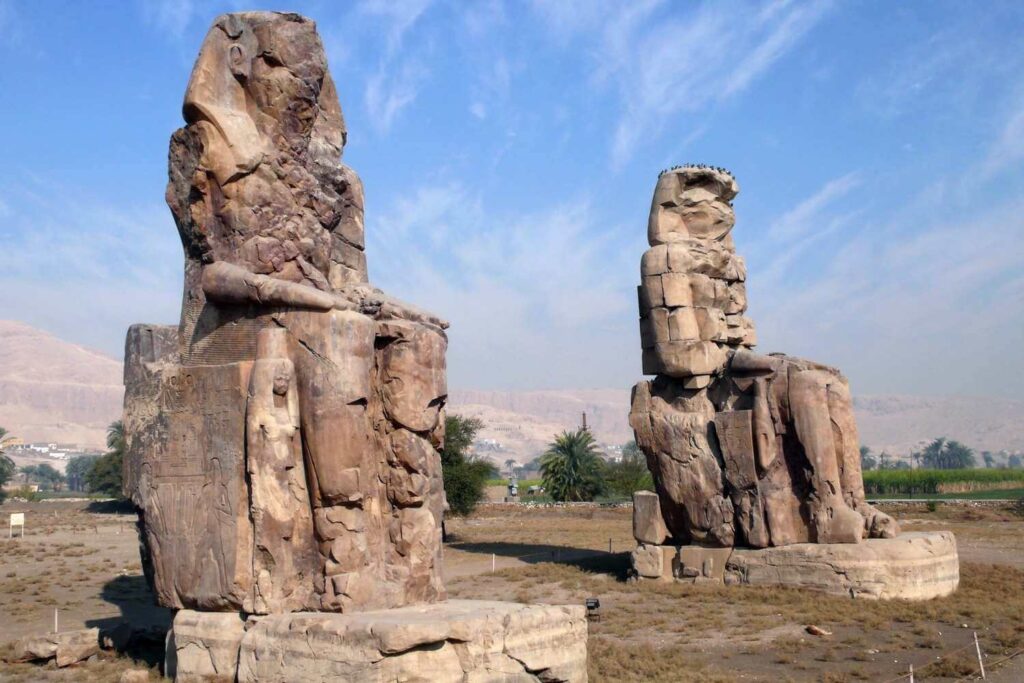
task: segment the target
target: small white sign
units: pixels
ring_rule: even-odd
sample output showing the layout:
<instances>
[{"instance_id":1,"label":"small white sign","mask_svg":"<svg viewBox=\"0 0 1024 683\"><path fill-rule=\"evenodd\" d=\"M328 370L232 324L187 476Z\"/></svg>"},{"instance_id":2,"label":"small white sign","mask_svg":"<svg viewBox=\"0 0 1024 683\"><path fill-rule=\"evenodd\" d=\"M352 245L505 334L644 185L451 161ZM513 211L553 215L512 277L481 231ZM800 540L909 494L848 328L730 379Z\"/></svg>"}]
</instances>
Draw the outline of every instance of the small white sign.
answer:
<instances>
[{"instance_id":1,"label":"small white sign","mask_svg":"<svg viewBox=\"0 0 1024 683\"><path fill-rule=\"evenodd\" d=\"M24 513L10 513L9 537L13 537L13 529L16 525L21 527L21 536L24 537L25 515Z\"/></svg>"}]
</instances>

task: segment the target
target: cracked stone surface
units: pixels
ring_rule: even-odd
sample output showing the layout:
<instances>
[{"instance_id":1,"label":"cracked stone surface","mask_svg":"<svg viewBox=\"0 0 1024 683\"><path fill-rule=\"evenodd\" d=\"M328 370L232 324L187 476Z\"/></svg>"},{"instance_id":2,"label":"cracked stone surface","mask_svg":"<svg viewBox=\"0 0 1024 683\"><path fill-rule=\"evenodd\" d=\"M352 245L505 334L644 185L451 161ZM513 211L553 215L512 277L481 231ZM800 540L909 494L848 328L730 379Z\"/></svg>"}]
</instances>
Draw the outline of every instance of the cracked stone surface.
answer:
<instances>
[{"instance_id":1,"label":"cracked stone surface","mask_svg":"<svg viewBox=\"0 0 1024 683\"><path fill-rule=\"evenodd\" d=\"M798 588L854 598L924 600L949 595L957 589L959 581L959 563L955 537L950 531L938 532L908 532L891 539L869 539L860 544L793 544L762 549L724 548L640 544L634 552L633 564L641 578L690 582L712 582L725 584Z\"/></svg>"},{"instance_id":2,"label":"cracked stone surface","mask_svg":"<svg viewBox=\"0 0 1024 683\"><path fill-rule=\"evenodd\" d=\"M584 606L527 605L490 601L454 600L436 604L349 614L305 613L251 617L244 631L234 621L225 629L217 615L183 610L176 616L168 647L178 651L176 681L190 681L209 674L210 660L235 658L238 681L270 681L291 680L314 681L548 681L585 682L587 627ZM205 641L218 653L203 657L198 651L183 660L182 653Z\"/></svg>"}]
</instances>

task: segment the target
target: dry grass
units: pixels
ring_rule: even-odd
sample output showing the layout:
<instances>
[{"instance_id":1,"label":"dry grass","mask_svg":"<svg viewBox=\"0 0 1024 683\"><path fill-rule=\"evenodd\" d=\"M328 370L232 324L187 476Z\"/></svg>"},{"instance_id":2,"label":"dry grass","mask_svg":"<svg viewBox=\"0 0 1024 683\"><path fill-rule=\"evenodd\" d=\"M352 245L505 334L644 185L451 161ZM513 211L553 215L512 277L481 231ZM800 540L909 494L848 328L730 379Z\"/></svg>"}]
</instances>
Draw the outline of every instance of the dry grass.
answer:
<instances>
[{"instance_id":1,"label":"dry grass","mask_svg":"<svg viewBox=\"0 0 1024 683\"><path fill-rule=\"evenodd\" d=\"M918 603L899 601L859 601L794 590L652 582L625 582L628 555L623 553L598 555L572 564L544 562L448 581L451 597L514 599L518 601L579 604L591 596L601 597L603 617L590 625L589 667L592 681L725 680L821 680L844 681L881 680L904 673L912 661L920 680L936 679L967 666L967 659L936 660L937 656L971 643L976 630L987 653L994 657L1024 646L1024 570L1002 565L962 563L960 591L947 598ZM629 510L596 510L591 517L578 512L537 510L508 518L486 513L457 525L458 547L485 547L496 542L526 553L534 547L558 543L567 548L607 548L607 538L629 538ZM960 508L966 514L956 519L956 510L943 510L942 516L957 524L962 539L975 527L985 534L990 524L1009 525L999 533L1024 532L1024 521L997 511ZM810 623L834 632L830 637L814 637L803 630Z\"/></svg>"},{"instance_id":2,"label":"dry grass","mask_svg":"<svg viewBox=\"0 0 1024 683\"><path fill-rule=\"evenodd\" d=\"M49 683L75 683L86 681L93 683L118 683L122 673L128 670L137 669L147 670L151 681L164 681L158 669L148 667L147 663L134 661L128 658L116 656L109 653L102 653L94 659L59 670L52 661L44 666L32 663L12 664L0 663L0 679L6 683L35 683L43 680Z\"/></svg>"},{"instance_id":3,"label":"dry grass","mask_svg":"<svg viewBox=\"0 0 1024 683\"><path fill-rule=\"evenodd\" d=\"M954 529L961 548L999 547L1017 567L963 561L960 590L952 597L923 603L856 601L791 590L625 581L629 550L633 545L629 508L528 508L490 505L470 519L449 521L453 542L446 552L446 562L464 561L467 566L489 568L492 553L516 568L459 576L448 581L450 597L579 604L592 595L602 598L603 619L591 623L588 667L592 681L843 681L886 680L904 672L912 661L920 680L941 680L971 665L971 657L935 658L972 642L974 630L993 659L1024 645L1024 518L1002 509L939 506L933 514L918 506L897 511L905 528ZM45 630L54 604L92 618L99 606L141 605L152 599L141 580L133 533L113 535L122 519L70 509L56 516L34 515L25 541L0 539L0 621L20 630ZM138 666L134 661L105 654L97 660L66 671L32 665L0 665L0 681L116 681L124 669ZM830 630L833 636L817 637L805 633L808 623ZM549 561L556 555L583 558L571 563ZM108 545L116 539L123 546L117 554ZM607 554L609 538L615 552Z\"/></svg>"}]
</instances>

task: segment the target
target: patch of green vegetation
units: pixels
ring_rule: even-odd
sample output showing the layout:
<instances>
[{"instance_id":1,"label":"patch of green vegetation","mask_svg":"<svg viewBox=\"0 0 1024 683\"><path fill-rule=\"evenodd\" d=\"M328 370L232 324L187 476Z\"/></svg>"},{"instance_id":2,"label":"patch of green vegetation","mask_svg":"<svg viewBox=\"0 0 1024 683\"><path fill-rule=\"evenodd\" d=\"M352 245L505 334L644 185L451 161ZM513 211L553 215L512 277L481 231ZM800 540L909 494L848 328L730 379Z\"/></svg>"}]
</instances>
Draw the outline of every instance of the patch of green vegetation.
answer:
<instances>
[{"instance_id":1,"label":"patch of green vegetation","mask_svg":"<svg viewBox=\"0 0 1024 683\"><path fill-rule=\"evenodd\" d=\"M519 479L518 484L521 494L525 493L525 489L530 486L537 485L537 486L541 485L542 480L538 478L533 478L529 479ZM487 486L506 486L508 483L508 477L489 478L486 483Z\"/></svg>"},{"instance_id":2,"label":"patch of green vegetation","mask_svg":"<svg viewBox=\"0 0 1024 683\"><path fill-rule=\"evenodd\" d=\"M866 494L875 497L889 496L905 497L912 492L916 494L943 494L947 497L954 492L957 498L967 497L966 493L978 493L999 488L1004 489L995 498L1005 497L1011 498L1016 496L1006 495L1009 490L1021 490L1012 484L1019 482L1024 487L1024 470L1014 469L914 469L910 470L876 470L863 472L863 476Z\"/></svg>"},{"instance_id":3,"label":"patch of green vegetation","mask_svg":"<svg viewBox=\"0 0 1024 683\"><path fill-rule=\"evenodd\" d=\"M1007 500L1024 499L1024 488L1013 488L1009 489L993 489L977 491L971 491L960 493L920 493L916 491L912 495L908 493L904 494L868 494L872 500L903 499L911 498L925 500Z\"/></svg>"}]
</instances>

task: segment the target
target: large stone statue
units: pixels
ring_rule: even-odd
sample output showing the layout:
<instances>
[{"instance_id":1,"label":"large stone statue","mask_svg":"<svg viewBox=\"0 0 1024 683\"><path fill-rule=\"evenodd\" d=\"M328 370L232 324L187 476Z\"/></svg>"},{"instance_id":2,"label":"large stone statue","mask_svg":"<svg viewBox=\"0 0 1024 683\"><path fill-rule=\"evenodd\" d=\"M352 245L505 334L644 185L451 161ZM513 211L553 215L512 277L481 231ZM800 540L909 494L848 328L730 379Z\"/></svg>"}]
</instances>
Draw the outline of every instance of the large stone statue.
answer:
<instances>
[{"instance_id":1,"label":"large stone statue","mask_svg":"<svg viewBox=\"0 0 1024 683\"><path fill-rule=\"evenodd\" d=\"M219 16L206 36L187 87L183 112L187 124L171 136L167 198L181 238L185 257L184 292L179 326L134 325L128 330L125 361L125 489L139 512L143 566L160 603L177 610L168 651L168 671L184 680L204 674L251 680L404 678L416 666L478 678L486 664L525 674L523 662L499 655L516 629L532 623L550 638L540 646L532 640L517 651L554 680L585 680L585 624L581 608L549 610L500 603L444 602L441 557L441 519L445 506L440 457L445 423L447 322L386 296L367 283L361 181L340 159L347 135L337 95L314 22L294 14L255 12ZM477 660L454 657L455 643L477 640ZM285 661L274 660L288 637L303 645ZM362 631L375 635L370 647L360 640ZM306 643L315 637L322 641L313 652Z\"/></svg>"},{"instance_id":2,"label":"large stone statue","mask_svg":"<svg viewBox=\"0 0 1024 683\"><path fill-rule=\"evenodd\" d=\"M161 602L172 607L269 613L306 609L344 611L436 601L444 597L440 574L440 516L445 502L438 481L445 400L445 322L390 299L368 285L363 245L363 193L358 175L339 161L347 132L314 23L293 15L248 12L221 17L207 35L184 97L185 126L171 137L167 196L185 252L185 286L180 324L175 332L134 326L128 337L127 490L143 516L145 556Z\"/></svg>"},{"instance_id":3,"label":"large stone statue","mask_svg":"<svg viewBox=\"0 0 1024 683\"><path fill-rule=\"evenodd\" d=\"M723 169L688 166L661 173L655 190L648 225L649 250L642 256L639 301L644 373L657 377L634 386L630 422L654 478L658 504L640 495L636 509L637 539L652 545L688 545L709 548L765 548L802 543L855 544L867 538L893 539L899 532L896 521L865 502L858 439L847 380L834 368L781 354L760 355L751 350L756 343L753 323L746 317L745 264L736 254L731 234L735 219L731 202L738 192L736 180Z\"/></svg>"}]
</instances>

